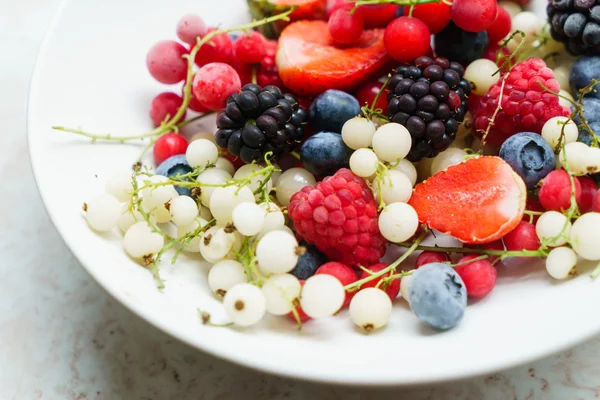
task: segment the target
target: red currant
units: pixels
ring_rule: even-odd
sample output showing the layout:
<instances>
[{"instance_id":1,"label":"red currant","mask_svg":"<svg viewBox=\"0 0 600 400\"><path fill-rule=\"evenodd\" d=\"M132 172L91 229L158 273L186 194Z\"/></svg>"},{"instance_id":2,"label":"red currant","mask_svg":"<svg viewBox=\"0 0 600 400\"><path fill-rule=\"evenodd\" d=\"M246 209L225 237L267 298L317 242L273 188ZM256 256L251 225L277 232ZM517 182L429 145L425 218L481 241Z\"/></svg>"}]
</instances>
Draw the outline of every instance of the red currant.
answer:
<instances>
[{"instance_id":1,"label":"red currant","mask_svg":"<svg viewBox=\"0 0 600 400\"><path fill-rule=\"evenodd\" d=\"M359 11L352 13L346 8L340 8L333 12L328 22L329 32L334 42L344 45L349 45L357 42L364 31L364 19Z\"/></svg>"},{"instance_id":2,"label":"red currant","mask_svg":"<svg viewBox=\"0 0 600 400\"><path fill-rule=\"evenodd\" d=\"M311 317L310 317L305 313L300 305L299 304L296 308L299 318L302 323L304 323L311 319ZM293 312L291 312L287 314L290 319L295 322L297 322L295 316ZM305 282L305 280L300 280L301 287L302 286L303 286Z\"/></svg>"},{"instance_id":3,"label":"red currant","mask_svg":"<svg viewBox=\"0 0 600 400\"><path fill-rule=\"evenodd\" d=\"M488 38L490 43L496 43L501 40L505 38L511 31L512 26L511 17L507 10L502 7L497 7L497 13L496 17L492 23L487 29Z\"/></svg>"},{"instance_id":4,"label":"red currant","mask_svg":"<svg viewBox=\"0 0 600 400\"><path fill-rule=\"evenodd\" d=\"M322 265L316 270L315 274L327 274L335 277L345 286L353 283L357 281L357 275L354 269L346 265L339 262L329 262ZM344 306L347 306L356 292L347 292L344 304Z\"/></svg>"},{"instance_id":5,"label":"red currant","mask_svg":"<svg viewBox=\"0 0 600 400\"><path fill-rule=\"evenodd\" d=\"M195 63L199 66L203 66L210 63L217 62L229 64L233 59L233 42L230 36L226 34L219 34L212 38L209 42L202 45L198 51L195 58ZM207 34L215 30L217 28L208 28Z\"/></svg>"},{"instance_id":6,"label":"red currant","mask_svg":"<svg viewBox=\"0 0 600 400\"><path fill-rule=\"evenodd\" d=\"M353 7L353 5L345 1L347 0L327 0L326 5L327 18L329 19L329 18L333 12L340 8L347 7Z\"/></svg>"},{"instance_id":7,"label":"red currant","mask_svg":"<svg viewBox=\"0 0 600 400\"><path fill-rule=\"evenodd\" d=\"M448 262L451 260L449 254L445 253L434 252L428 251L423 251L417 258L415 264L415 268L419 268L420 266L432 263L439 263Z\"/></svg>"},{"instance_id":8,"label":"red currant","mask_svg":"<svg viewBox=\"0 0 600 400\"><path fill-rule=\"evenodd\" d=\"M593 212L597 212L600 213L600 191L597 191L593 202Z\"/></svg>"},{"instance_id":9,"label":"red currant","mask_svg":"<svg viewBox=\"0 0 600 400\"><path fill-rule=\"evenodd\" d=\"M176 155L185 154L188 146L188 141L182 135L170 132L163 135L156 141L153 147L153 154L156 165L160 164L167 159Z\"/></svg>"},{"instance_id":10,"label":"red currant","mask_svg":"<svg viewBox=\"0 0 600 400\"><path fill-rule=\"evenodd\" d=\"M449 23L451 15L450 6L443 2L441 3L432 3L415 5L412 16L421 20L426 24L432 34L440 33Z\"/></svg>"},{"instance_id":11,"label":"red currant","mask_svg":"<svg viewBox=\"0 0 600 400\"><path fill-rule=\"evenodd\" d=\"M468 297L480 298L486 296L492 290L495 285L497 277L497 272L489 259L486 259L470 262L469 261L481 256L477 255L469 255L460 259L458 264L469 262L468 264L460 265L455 268L455 270L463 280L467 293Z\"/></svg>"},{"instance_id":12,"label":"red currant","mask_svg":"<svg viewBox=\"0 0 600 400\"><path fill-rule=\"evenodd\" d=\"M381 28L385 27L396 18L396 14L399 6L391 4L392 5L365 5L358 7L364 19L365 29Z\"/></svg>"},{"instance_id":13,"label":"red currant","mask_svg":"<svg viewBox=\"0 0 600 400\"><path fill-rule=\"evenodd\" d=\"M359 102L360 106L368 105L370 108L376 97L381 90L383 84L379 82L368 82L358 89L355 96ZM388 111L388 104L386 96L389 91L387 88L379 97L374 109L381 109L383 114L387 115Z\"/></svg>"},{"instance_id":14,"label":"red currant","mask_svg":"<svg viewBox=\"0 0 600 400\"><path fill-rule=\"evenodd\" d=\"M234 53L237 58L243 62L249 64L253 64L260 63L265 54L265 50L266 40L264 36L258 32L254 31L251 31L246 34L239 35L234 44Z\"/></svg>"},{"instance_id":15,"label":"red currant","mask_svg":"<svg viewBox=\"0 0 600 400\"><path fill-rule=\"evenodd\" d=\"M252 82L253 66L249 64L245 63L239 59L236 58L229 64L234 68L238 74L240 78L242 86Z\"/></svg>"},{"instance_id":16,"label":"red currant","mask_svg":"<svg viewBox=\"0 0 600 400\"><path fill-rule=\"evenodd\" d=\"M275 59L277 48L277 41L269 40L265 47L265 55L257 72L257 84L263 87L271 85L283 88L283 83L279 75L279 71Z\"/></svg>"},{"instance_id":17,"label":"red currant","mask_svg":"<svg viewBox=\"0 0 600 400\"><path fill-rule=\"evenodd\" d=\"M549 173L544 179L541 188L539 189L538 196L540 203L545 210L550 211L558 211L570 209L571 204L571 197L572 189L569 174L563 170L556 170ZM581 203L581 185L578 179L574 179L574 183L577 203Z\"/></svg>"},{"instance_id":18,"label":"red currant","mask_svg":"<svg viewBox=\"0 0 600 400\"><path fill-rule=\"evenodd\" d=\"M521 221L519 225L513 230L504 236L503 241L507 251L533 250L532 251L538 250L541 245L540 241L536 233L535 225L525 221Z\"/></svg>"},{"instance_id":19,"label":"red currant","mask_svg":"<svg viewBox=\"0 0 600 400\"><path fill-rule=\"evenodd\" d=\"M388 286L384 289L382 283L379 287L387 293L391 300L395 300L398 295L400 290L400 277L389 282ZM392 275L396 271L394 270L381 277L377 278L363 284L361 288L375 287L380 282L383 277L387 277ZM371 266L367 267L367 269L373 272L378 272L389 266L384 263L379 263ZM371 275L364 270L359 276L359 280L365 279Z\"/></svg>"},{"instance_id":20,"label":"red currant","mask_svg":"<svg viewBox=\"0 0 600 400\"><path fill-rule=\"evenodd\" d=\"M219 110L225 108L227 97L241 90L241 81L237 72L229 65L221 63L211 63L204 66L198 70L194 78L192 89L193 94L202 105L211 110Z\"/></svg>"},{"instance_id":21,"label":"red currant","mask_svg":"<svg viewBox=\"0 0 600 400\"><path fill-rule=\"evenodd\" d=\"M451 13L452 19L457 26L462 29L469 32L480 32L486 30L495 20L497 13L497 0L454 0L451 9Z\"/></svg>"},{"instance_id":22,"label":"red currant","mask_svg":"<svg viewBox=\"0 0 600 400\"><path fill-rule=\"evenodd\" d=\"M177 25L176 32L178 37L184 42L190 45L195 45L197 41L197 38L200 38L205 35L207 30L206 25L204 21L200 16L193 14L185 14L179 21Z\"/></svg>"},{"instance_id":23,"label":"red currant","mask_svg":"<svg viewBox=\"0 0 600 400\"><path fill-rule=\"evenodd\" d=\"M578 202L578 206L581 213L585 213L589 212L593 210L594 200L599 189L593 179L588 176L581 176L576 178L579 182L581 186L581 196Z\"/></svg>"},{"instance_id":24,"label":"red currant","mask_svg":"<svg viewBox=\"0 0 600 400\"><path fill-rule=\"evenodd\" d=\"M384 43L386 50L395 61L402 62L410 62L419 57L426 55L430 47L430 32L426 24L417 18L399 17L390 23L387 27L384 34Z\"/></svg>"},{"instance_id":25,"label":"red currant","mask_svg":"<svg viewBox=\"0 0 600 400\"><path fill-rule=\"evenodd\" d=\"M528 194L526 202L526 210L538 212L544 212L545 210L537 197ZM535 224L539 218L539 215L535 215L530 219L530 215L524 214L522 220L526 222L531 222Z\"/></svg>"},{"instance_id":26,"label":"red currant","mask_svg":"<svg viewBox=\"0 0 600 400\"><path fill-rule=\"evenodd\" d=\"M157 42L149 51L146 58L147 67L153 78L162 83L167 84L174 84L183 81L186 77L188 66L187 61L182 56L187 53L186 48L179 43L171 40Z\"/></svg>"},{"instance_id":27,"label":"red currant","mask_svg":"<svg viewBox=\"0 0 600 400\"><path fill-rule=\"evenodd\" d=\"M183 98L172 92L165 92L159 94L152 100L150 114L152 120L155 127L159 126L168 119L170 119L175 116L183 102ZM185 119L185 112L181 119L179 120Z\"/></svg>"}]
</instances>

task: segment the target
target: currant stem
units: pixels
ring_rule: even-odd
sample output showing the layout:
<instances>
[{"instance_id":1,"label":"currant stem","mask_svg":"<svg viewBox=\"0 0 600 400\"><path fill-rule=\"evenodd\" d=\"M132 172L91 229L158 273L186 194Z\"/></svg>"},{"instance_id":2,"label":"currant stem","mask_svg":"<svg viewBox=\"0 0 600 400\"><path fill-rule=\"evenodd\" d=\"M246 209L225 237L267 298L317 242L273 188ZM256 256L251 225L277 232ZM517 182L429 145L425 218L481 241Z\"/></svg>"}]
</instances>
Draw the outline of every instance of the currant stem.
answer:
<instances>
[{"instance_id":1,"label":"currant stem","mask_svg":"<svg viewBox=\"0 0 600 400\"><path fill-rule=\"evenodd\" d=\"M529 250L515 251L493 250L465 248L444 247L432 246L424 246L418 245L414 250L419 250L443 253L453 253L476 254L492 256L498 256L502 259L510 257L524 257L528 258L533 257L541 257L545 256L545 252L542 250ZM415 243L398 243L397 245L401 247L412 248Z\"/></svg>"}]
</instances>

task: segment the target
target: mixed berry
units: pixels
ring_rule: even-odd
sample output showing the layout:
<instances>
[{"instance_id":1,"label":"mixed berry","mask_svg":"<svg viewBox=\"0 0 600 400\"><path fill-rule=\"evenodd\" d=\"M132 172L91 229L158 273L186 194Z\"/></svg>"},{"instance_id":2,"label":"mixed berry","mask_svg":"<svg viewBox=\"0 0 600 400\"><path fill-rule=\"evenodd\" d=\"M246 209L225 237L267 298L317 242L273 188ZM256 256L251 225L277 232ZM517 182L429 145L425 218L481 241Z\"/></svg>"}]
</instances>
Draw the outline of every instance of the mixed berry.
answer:
<instances>
[{"instance_id":1,"label":"mixed berry","mask_svg":"<svg viewBox=\"0 0 600 400\"><path fill-rule=\"evenodd\" d=\"M600 173L600 4L597 0L549 0L547 22L520 7L528 1L498 3L494 0L387 0L360 2L337 0L248 0L254 22L231 29L211 27L195 14L185 15L176 26L177 40L160 41L149 50L146 61L151 77L164 84L180 84L178 92L159 93L150 103L150 120L155 129L145 134L129 136L94 135L78 129L54 128L105 141L146 140L142 155L152 148L154 165L132 160L133 170L108 175L104 193L86 201L83 208L88 225L96 231L122 230L124 251L148 269L162 288L160 261L169 253L174 263L181 252L196 252L212 265L207 277L208 286L222 302L231 323L241 327L257 324L266 313L285 316L300 324L336 314L346 306L351 320L366 332L387 326L396 298L403 298L420 321L442 331L458 325L470 299L488 297L503 273L503 261L510 257L543 258L550 277L563 280L582 272L578 259L600 261L600 195L597 184ZM214 132L189 132L194 122L216 112ZM457 244L451 248L434 245L444 235ZM405 249L396 260L385 256L391 247ZM200 313L204 324L213 324L209 312Z\"/></svg>"}]
</instances>

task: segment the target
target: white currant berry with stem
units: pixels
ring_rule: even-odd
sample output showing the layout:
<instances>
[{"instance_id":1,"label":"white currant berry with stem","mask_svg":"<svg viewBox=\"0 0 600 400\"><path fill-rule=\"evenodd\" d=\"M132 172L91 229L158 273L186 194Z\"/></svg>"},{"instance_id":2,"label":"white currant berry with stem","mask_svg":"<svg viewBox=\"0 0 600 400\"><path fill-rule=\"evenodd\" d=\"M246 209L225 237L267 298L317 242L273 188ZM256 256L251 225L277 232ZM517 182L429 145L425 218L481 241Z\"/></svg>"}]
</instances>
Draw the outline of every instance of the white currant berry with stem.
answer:
<instances>
[{"instance_id":1,"label":"white currant berry with stem","mask_svg":"<svg viewBox=\"0 0 600 400\"><path fill-rule=\"evenodd\" d=\"M578 129L576 124L572 120L567 117L558 116L560 117L554 117L548 120L544 125L542 129L541 135L555 151L561 144L568 144L577 141L578 135Z\"/></svg>"},{"instance_id":2,"label":"white currant berry with stem","mask_svg":"<svg viewBox=\"0 0 600 400\"><path fill-rule=\"evenodd\" d=\"M282 173L278 181L277 186L276 195L277 199L281 205L287 207L289 204L292 196L306 186L313 186L316 182L315 176L305 169L301 168L291 168Z\"/></svg>"},{"instance_id":3,"label":"white currant berry with stem","mask_svg":"<svg viewBox=\"0 0 600 400\"><path fill-rule=\"evenodd\" d=\"M228 186L226 187L219 187L215 189L210 198L210 211L219 224L223 225L232 222L232 217L233 209L239 204L247 202L248 203L255 203L255 197L251 190L246 186L239 187L237 186Z\"/></svg>"},{"instance_id":4,"label":"white currant berry with stem","mask_svg":"<svg viewBox=\"0 0 600 400\"><path fill-rule=\"evenodd\" d=\"M215 138L213 133L205 131L201 131L196 133L190 138L189 143L191 143L197 140L201 139L205 139L215 143Z\"/></svg>"},{"instance_id":5,"label":"white currant berry with stem","mask_svg":"<svg viewBox=\"0 0 600 400\"><path fill-rule=\"evenodd\" d=\"M228 173L229 175L233 175L235 172L235 167L231 161L224 157L218 157L218 158L215 164L215 168L218 169L222 170Z\"/></svg>"},{"instance_id":6,"label":"white currant berry with stem","mask_svg":"<svg viewBox=\"0 0 600 400\"><path fill-rule=\"evenodd\" d=\"M294 236L286 232L279 230L275 230L267 233L260 239L256 248L256 256L260 270L266 274L277 273L285 273L290 271L296 266L300 252L298 243Z\"/></svg>"},{"instance_id":7,"label":"white currant berry with stem","mask_svg":"<svg viewBox=\"0 0 600 400\"><path fill-rule=\"evenodd\" d=\"M207 139L198 139L189 144L186 153L186 159L189 165L194 168L203 167L205 168L216 163L218 158L218 149L216 144Z\"/></svg>"},{"instance_id":8,"label":"white currant berry with stem","mask_svg":"<svg viewBox=\"0 0 600 400\"><path fill-rule=\"evenodd\" d=\"M367 332L383 327L388 324L392 309L392 303L389 296L382 290L378 288L366 288L359 291L351 300L349 308L349 314L352 321L358 326Z\"/></svg>"},{"instance_id":9,"label":"white currant berry with stem","mask_svg":"<svg viewBox=\"0 0 600 400\"><path fill-rule=\"evenodd\" d=\"M378 157L383 161L394 162L399 159L405 158L412 146L412 139L408 130L402 125L395 123L388 123L378 128L373 136L372 143L373 150Z\"/></svg>"},{"instance_id":10,"label":"white currant berry with stem","mask_svg":"<svg viewBox=\"0 0 600 400\"><path fill-rule=\"evenodd\" d=\"M438 154L433 160L431 166L431 170L432 176L444 170L451 166L459 164L465 160L468 154L464 150L457 148L448 148L448 149Z\"/></svg>"},{"instance_id":11,"label":"white currant berry with stem","mask_svg":"<svg viewBox=\"0 0 600 400\"><path fill-rule=\"evenodd\" d=\"M416 232L419 225L418 216L413 207L405 203L394 203L388 204L379 215L378 223L381 234L388 240L393 243L401 243L411 238Z\"/></svg>"},{"instance_id":12,"label":"white currant berry with stem","mask_svg":"<svg viewBox=\"0 0 600 400\"><path fill-rule=\"evenodd\" d=\"M542 26L542 22L538 16L534 13L529 11L523 11L512 18L512 31L520 31L524 33L526 43L531 43L536 40L541 32ZM521 36L517 35L508 43L508 49L512 52L516 49L521 39Z\"/></svg>"},{"instance_id":13,"label":"white currant berry with stem","mask_svg":"<svg viewBox=\"0 0 600 400\"><path fill-rule=\"evenodd\" d=\"M261 197L264 190L267 194L271 192L273 185L270 176L269 171L266 170L265 167L257 164L246 164L238 169L234 174L233 179L238 180L249 178L250 182L248 186L256 196L257 199Z\"/></svg>"},{"instance_id":14,"label":"white currant berry with stem","mask_svg":"<svg viewBox=\"0 0 600 400\"><path fill-rule=\"evenodd\" d=\"M571 172L576 175L583 175L587 174L587 169L589 162L589 147L585 143L577 142L572 142L564 145L559 153L558 159L559 159L561 165L565 168L565 160L568 160L568 165Z\"/></svg>"},{"instance_id":15,"label":"white currant berry with stem","mask_svg":"<svg viewBox=\"0 0 600 400\"><path fill-rule=\"evenodd\" d=\"M269 313L275 315L285 315L292 311L294 304L298 302L301 290L301 285L298 279L294 276L290 274L273 274L264 282L261 289L266 300L266 308Z\"/></svg>"},{"instance_id":16,"label":"white currant berry with stem","mask_svg":"<svg viewBox=\"0 0 600 400\"><path fill-rule=\"evenodd\" d=\"M266 300L261 290L256 286L246 283L241 283L228 290L224 297L223 301L224 309L228 316L235 325L246 327L256 324L263 318L266 312Z\"/></svg>"},{"instance_id":17,"label":"white currant berry with stem","mask_svg":"<svg viewBox=\"0 0 600 400\"><path fill-rule=\"evenodd\" d=\"M259 206L267 212L265 218L263 226L260 232L260 235L264 235L268 232L281 229L285 226L285 217L281 210L277 205L272 202L262 202Z\"/></svg>"},{"instance_id":18,"label":"white currant berry with stem","mask_svg":"<svg viewBox=\"0 0 600 400\"><path fill-rule=\"evenodd\" d=\"M121 214L118 219L117 224L122 233L125 233L131 226L137 222L144 221L144 217L134 205L130 210L130 204L125 203L121 207ZM156 219L152 216L150 216L151 223L156 223Z\"/></svg>"},{"instance_id":19,"label":"white currant berry with stem","mask_svg":"<svg viewBox=\"0 0 600 400\"><path fill-rule=\"evenodd\" d=\"M581 257L588 260L600 260L600 237L599 233L600 225L600 213L593 212L582 214L573 224L570 231L570 238L569 242L576 253Z\"/></svg>"},{"instance_id":20,"label":"white currant berry with stem","mask_svg":"<svg viewBox=\"0 0 600 400\"><path fill-rule=\"evenodd\" d=\"M208 284L212 291L219 296L222 297L232 288L236 285L249 282L246 274L244 266L240 263L234 260L223 260L213 265L209 271L208 278Z\"/></svg>"},{"instance_id":21,"label":"white currant berry with stem","mask_svg":"<svg viewBox=\"0 0 600 400\"><path fill-rule=\"evenodd\" d=\"M213 193L217 188L217 187L225 185L228 181L232 179L232 175L224 170L216 168L209 168L198 174L197 181L200 186L200 200L203 206L209 207L210 203L210 199Z\"/></svg>"},{"instance_id":22,"label":"white currant berry with stem","mask_svg":"<svg viewBox=\"0 0 600 400\"><path fill-rule=\"evenodd\" d=\"M575 105L575 100L573 96L567 90L561 89L559 92L559 105L569 108L573 106L574 103Z\"/></svg>"},{"instance_id":23,"label":"white currant berry with stem","mask_svg":"<svg viewBox=\"0 0 600 400\"><path fill-rule=\"evenodd\" d=\"M234 224L239 233L245 236L253 236L259 233L264 226L267 213L265 209L254 203L241 203L234 208L232 215L233 224Z\"/></svg>"},{"instance_id":24,"label":"white currant berry with stem","mask_svg":"<svg viewBox=\"0 0 600 400\"><path fill-rule=\"evenodd\" d=\"M554 79L558 81L561 90L563 90L570 87L569 79L570 73L570 68L565 65L560 65L554 68L553 69L554 75Z\"/></svg>"},{"instance_id":25,"label":"white currant berry with stem","mask_svg":"<svg viewBox=\"0 0 600 400\"><path fill-rule=\"evenodd\" d=\"M513 18L519 13L523 10L522 9L518 4L511 1L500 1L502 2L498 2L498 7L499 6L503 7L510 15L512 19Z\"/></svg>"},{"instance_id":26,"label":"white currant berry with stem","mask_svg":"<svg viewBox=\"0 0 600 400\"><path fill-rule=\"evenodd\" d=\"M101 232L110 231L116 226L121 214L121 204L116 198L108 194L104 193L95 196L88 200L84 205L85 216L88 224L92 229Z\"/></svg>"},{"instance_id":27,"label":"white currant berry with stem","mask_svg":"<svg viewBox=\"0 0 600 400\"><path fill-rule=\"evenodd\" d=\"M350 149L356 150L370 147L372 143L372 140L376 130L375 124L371 121L363 117L358 116L349 120L343 125L341 134L344 142Z\"/></svg>"},{"instance_id":28,"label":"white currant berry with stem","mask_svg":"<svg viewBox=\"0 0 600 400\"><path fill-rule=\"evenodd\" d=\"M201 218L197 218L193 220L193 221L186 225L182 225L178 226L177 231L177 238L183 238L189 236L187 239L183 240L183 249L188 252L193 252L197 253L200 252L200 241L202 240L202 236L199 230L208 225L207 221Z\"/></svg>"},{"instance_id":29,"label":"white currant berry with stem","mask_svg":"<svg viewBox=\"0 0 600 400\"><path fill-rule=\"evenodd\" d=\"M143 198L141 202L141 208L159 223L166 223L170 221L171 215L166 205L168 203L155 205L153 201Z\"/></svg>"},{"instance_id":30,"label":"white currant berry with stem","mask_svg":"<svg viewBox=\"0 0 600 400\"><path fill-rule=\"evenodd\" d=\"M146 221L142 221L135 224L130 227L125 234L123 241L123 245L126 252L132 257L138 259L144 259L145 263L149 263L151 261L152 257L159 253L164 245L164 237L160 234L156 232L150 227Z\"/></svg>"},{"instance_id":31,"label":"white currant berry with stem","mask_svg":"<svg viewBox=\"0 0 600 400\"><path fill-rule=\"evenodd\" d=\"M418 174L417 173L417 169L413 163L406 159L402 159L394 166L389 169L394 170L401 172L408 177L413 187L416 183Z\"/></svg>"},{"instance_id":32,"label":"white currant berry with stem","mask_svg":"<svg viewBox=\"0 0 600 400\"><path fill-rule=\"evenodd\" d=\"M209 208L204 206L200 206L199 209L199 214L200 218L205 219L203 220L209 221L213 219L212 213L211 213Z\"/></svg>"},{"instance_id":33,"label":"white currant berry with stem","mask_svg":"<svg viewBox=\"0 0 600 400\"><path fill-rule=\"evenodd\" d=\"M409 178L404 174L396 170L387 170L374 180L373 187L373 192L377 201L383 204L389 204L399 202L406 203L411 198L413 186Z\"/></svg>"},{"instance_id":34,"label":"white currant berry with stem","mask_svg":"<svg viewBox=\"0 0 600 400\"><path fill-rule=\"evenodd\" d=\"M570 235L571 223L566 216L559 212L555 211L549 211L542 214L536 223L536 233L542 244L552 247L561 246L566 243Z\"/></svg>"},{"instance_id":35,"label":"white currant berry with stem","mask_svg":"<svg viewBox=\"0 0 600 400\"><path fill-rule=\"evenodd\" d=\"M548 255L545 263L547 272L555 279L565 279L574 275L577 261L577 255L571 248L562 246L552 249Z\"/></svg>"},{"instance_id":36,"label":"white currant berry with stem","mask_svg":"<svg viewBox=\"0 0 600 400\"><path fill-rule=\"evenodd\" d=\"M370 149L366 148L362 148L357 150L352 154L350 158L349 163L350 168L354 174L361 177L366 178L370 177L375 174L378 166L379 160L376 154Z\"/></svg>"},{"instance_id":37,"label":"white currant berry with stem","mask_svg":"<svg viewBox=\"0 0 600 400\"><path fill-rule=\"evenodd\" d=\"M411 275L407 275L402 278L400 284L400 291L401 297L410 303L410 292L412 281L412 273Z\"/></svg>"},{"instance_id":38,"label":"white currant berry with stem","mask_svg":"<svg viewBox=\"0 0 600 400\"><path fill-rule=\"evenodd\" d=\"M482 96L486 94L492 86L500 79L500 75L495 72L499 69L495 62L487 59L477 59L469 64L465 71L464 76L471 84L472 90L473 93L478 96Z\"/></svg>"},{"instance_id":39,"label":"white currant berry with stem","mask_svg":"<svg viewBox=\"0 0 600 400\"><path fill-rule=\"evenodd\" d=\"M187 196L180 196L171 200L169 210L171 216L171 220L177 225L186 225L191 223L198 215L198 205L191 197Z\"/></svg>"},{"instance_id":40,"label":"white currant berry with stem","mask_svg":"<svg viewBox=\"0 0 600 400\"><path fill-rule=\"evenodd\" d=\"M593 174L600 172L600 148L596 147L590 147L588 151L586 163L586 169L588 173Z\"/></svg>"},{"instance_id":41,"label":"white currant berry with stem","mask_svg":"<svg viewBox=\"0 0 600 400\"><path fill-rule=\"evenodd\" d=\"M106 193L116 198L120 202L124 202L129 201L133 189L132 182L132 173L124 170L119 170L111 173L107 178L105 184L105 189Z\"/></svg>"},{"instance_id":42,"label":"white currant berry with stem","mask_svg":"<svg viewBox=\"0 0 600 400\"><path fill-rule=\"evenodd\" d=\"M344 288L338 279L330 275L323 274L314 275L306 280L301 291L300 304L304 312L312 318L319 318L331 316L340 310L344 302L346 294Z\"/></svg>"},{"instance_id":43,"label":"white currant berry with stem","mask_svg":"<svg viewBox=\"0 0 600 400\"><path fill-rule=\"evenodd\" d=\"M219 226L213 226L203 233L199 245L199 249L202 256L208 261L215 261L223 259L232 248L235 240L235 237L227 232L225 227Z\"/></svg>"}]
</instances>

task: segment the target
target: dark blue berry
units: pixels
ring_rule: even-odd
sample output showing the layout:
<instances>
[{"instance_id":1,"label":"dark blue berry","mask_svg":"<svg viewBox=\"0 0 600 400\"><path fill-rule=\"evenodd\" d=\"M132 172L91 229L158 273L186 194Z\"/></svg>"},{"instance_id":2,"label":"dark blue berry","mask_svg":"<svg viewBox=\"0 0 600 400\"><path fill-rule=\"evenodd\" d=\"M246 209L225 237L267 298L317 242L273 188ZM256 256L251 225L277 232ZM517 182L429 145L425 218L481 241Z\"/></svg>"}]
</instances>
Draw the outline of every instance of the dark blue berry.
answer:
<instances>
[{"instance_id":1,"label":"dark blue berry","mask_svg":"<svg viewBox=\"0 0 600 400\"><path fill-rule=\"evenodd\" d=\"M512 136L503 143L499 155L503 159L522 177L525 182L526 186L530 189L534 188L538 182L555 169L556 165L556 159L552 148L540 134L528 132L523 132Z\"/></svg>"},{"instance_id":2,"label":"dark blue berry","mask_svg":"<svg viewBox=\"0 0 600 400\"><path fill-rule=\"evenodd\" d=\"M305 280L314 275L316 271L319 267L327 262L327 257L315 247L304 242L301 242L300 245L306 248L306 252L299 257L298 262L295 267L290 273L300 280Z\"/></svg>"},{"instance_id":3,"label":"dark blue berry","mask_svg":"<svg viewBox=\"0 0 600 400\"><path fill-rule=\"evenodd\" d=\"M596 122L600 122L600 98L592 98L584 97L583 102L583 114L586 120L589 124ZM579 125L581 124L581 120L578 115L574 119L575 123Z\"/></svg>"},{"instance_id":4,"label":"dark blue berry","mask_svg":"<svg viewBox=\"0 0 600 400\"><path fill-rule=\"evenodd\" d=\"M585 26L587 20L586 16L580 13L575 13L570 15L569 15L564 24L563 29L566 36L571 38L575 38L579 36L582 32Z\"/></svg>"},{"instance_id":5,"label":"dark blue berry","mask_svg":"<svg viewBox=\"0 0 600 400\"><path fill-rule=\"evenodd\" d=\"M321 132L307 139L303 144L300 151L301 159L304 167L313 174L321 177L332 175L341 168L347 168L351 151L345 144L340 134L332 132Z\"/></svg>"},{"instance_id":6,"label":"dark blue berry","mask_svg":"<svg viewBox=\"0 0 600 400\"><path fill-rule=\"evenodd\" d=\"M156 170L156 174L169 177L175 177L179 175L184 175L190 173L193 169L187 162L186 157L183 153L182 155L178 155L172 156L164 161L158 166ZM175 190L181 195L191 196L191 189L184 187L174 186Z\"/></svg>"},{"instance_id":7,"label":"dark blue berry","mask_svg":"<svg viewBox=\"0 0 600 400\"><path fill-rule=\"evenodd\" d=\"M358 100L351 95L342 91L330 89L324 92L314 100L310 107L310 119L313 129L318 132L326 131L329 132L341 133L342 127L346 121L361 114L361 109Z\"/></svg>"},{"instance_id":8,"label":"dark blue berry","mask_svg":"<svg viewBox=\"0 0 600 400\"><path fill-rule=\"evenodd\" d=\"M434 43L436 54L442 56L466 66L476 59L482 58L488 45L488 37L486 31L474 33L465 31L459 28L451 21L447 27L439 33L435 35Z\"/></svg>"},{"instance_id":9,"label":"dark blue berry","mask_svg":"<svg viewBox=\"0 0 600 400\"><path fill-rule=\"evenodd\" d=\"M578 138L577 140L580 142L587 144L589 146L591 146L594 141L592 134L584 127L580 127ZM592 130L596 136L600 136L600 121L598 122L590 123L589 125Z\"/></svg>"},{"instance_id":10,"label":"dark blue berry","mask_svg":"<svg viewBox=\"0 0 600 400\"><path fill-rule=\"evenodd\" d=\"M587 56L579 59L573 66L570 73L569 81L573 94L578 95L579 90L589 85L593 81L591 80L600 78L600 56ZM591 92L587 93L586 96L600 98L600 83L594 86Z\"/></svg>"}]
</instances>

